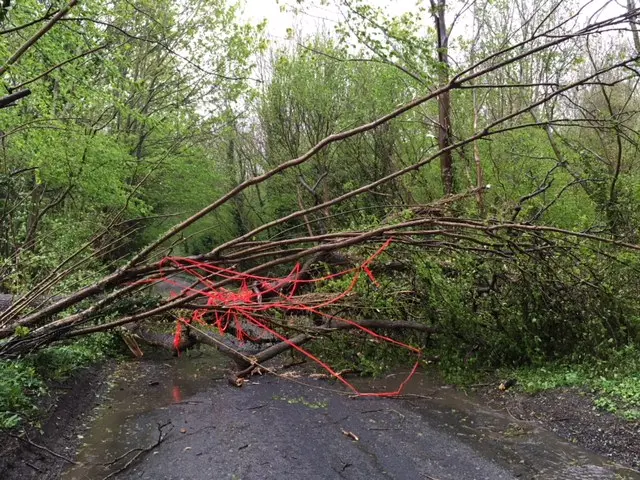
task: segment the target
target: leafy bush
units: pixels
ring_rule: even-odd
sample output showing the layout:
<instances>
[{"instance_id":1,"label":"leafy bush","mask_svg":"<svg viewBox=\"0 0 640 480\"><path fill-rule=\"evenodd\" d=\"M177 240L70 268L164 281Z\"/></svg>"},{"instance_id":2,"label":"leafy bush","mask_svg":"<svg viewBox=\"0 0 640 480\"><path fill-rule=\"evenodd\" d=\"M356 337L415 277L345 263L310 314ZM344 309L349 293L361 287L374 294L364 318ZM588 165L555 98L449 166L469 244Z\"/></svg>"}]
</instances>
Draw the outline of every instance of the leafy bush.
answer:
<instances>
[{"instance_id":1,"label":"leafy bush","mask_svg":"<svg viewBox=\"0 0 640 480\"><path fill-rule=\"evenodd\" d=\"M591 357L606 358L618 349L637 341L639 330L637 319L640 307L633 292L638 282L622 267L602 267L602 258L582 251L578 261L576 255L557 252L536 258L532 255L517 255L508 261L480 260L462 253L449 256L445 262L430 254L418 255L416 261L416 292L419 306L432 324L441 329L444 348L488 366L535 364L569 358L578 361Z\"/></svg>"},{"instance_id":2,"label":"leafy bush","mask_svg":"<svg viewBox=\"0 0 640 480\"><path fill-rule=\"evenodd\" d=\"M429 346L440 356L443 368L458 377L466 375L465 371L508 366L539 365L559 361L584 362L590 360L608 360L627 345L637 344L640 333L640 306L635 293L639 287L635 259L612 251L605 252L612 261L604 263L602 255L580 245L565 249L555 248L539 253L522 254L516 251L508 258L482 257L462 251L448 252L445 257L438 251L395 245L385 253L404 264L406 269L376 274L380 286L376 287L363 275L355 289L358 295L357 304L341 310L341 314L354 318L403 319L425 323L439 330ZM360 365L375 361L386 363L380 344L372 347L358 342L357 336L347 335L335 342L337 351L344 352L348 348L342 344L352 338L351 345L365 360L355 358L350 361ZM351 282L351 276L332 281L322 286L321 291L342 292ZM366 258L367 252L353 250L354 258ZM425 336L413 340L424 347Z\"/></svg>"},{"instance_id":3,"label":"leafy bush","mask_svg":"<svg viewBox=\"0 0 640 480\"><path fill-rule=\"evenodd\" d=\"M35 413L34 398L45 393L44 383L37 373L35 368L27 363L22 361L7 361L5 362L0 362L0 429L11 428L17 426L23 416Z\"/></svg>"},{"instance_id":4,"label":"leafy bush","mask_svg":"<svg viewBox=\"0 0 640 480\"><path fill-rule=\"evenodd\" d=\"M74 342L59 346L49 347L38 352L33 358L29 359L39 376L47 379L62 380L81 368L94 363L104 358L108 354L116 349L118 344L114 343L114 337L112 334L98 333L90 336L81 338Z\"/></svg>"},{"instance_id":5,"label":"leafy bush","mask_svg":"<svg viewBox=\"0 0 640 480\"><path fill-rule=\"evenodd\" d=\"M78 340L72 343L47 348L40 351L32 357L13 361L6 361L0 362L0 429L6 429L16 427L23 419L32 419L37 413L36 399L47 392L46 382L50 380L60 381L67 378L79 369L92 364L112 353L117 351L118 345L113 334L98 333Z\"/></svg>"}]
</instances>

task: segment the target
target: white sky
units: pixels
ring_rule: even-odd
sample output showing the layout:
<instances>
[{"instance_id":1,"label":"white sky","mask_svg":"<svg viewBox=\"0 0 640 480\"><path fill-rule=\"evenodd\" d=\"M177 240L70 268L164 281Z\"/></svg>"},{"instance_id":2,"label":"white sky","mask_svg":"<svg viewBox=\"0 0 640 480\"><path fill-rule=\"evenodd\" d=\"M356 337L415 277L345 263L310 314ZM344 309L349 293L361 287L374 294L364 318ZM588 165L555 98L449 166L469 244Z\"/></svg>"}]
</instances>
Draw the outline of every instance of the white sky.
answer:
<instances>
[{"instance_id":1,"label":"white sky","mask_svg":"<svg viewBox=\"0 0 640 480\"><path fill-rule=\"evenodd\" d=\"M259 22L266 18L268 22L267 32L272 39L277 41L287 37L287 29L292 28L306 34L311 34L320 30L327 30L331 31L336 23L341 17L333 2L326 2L330 5L321 5L321 0L305 0L304 5L307 13L297 16L290 12L281 10L280 5L287 3L293 3L292 0L245 0L245 6L244 17L253 23ZM580 5L588 4L581 17L586 18L602 8L599 16L600 20L623 13L626 6L626 0L577 0ZM369 0L369 5L376 7L384 7L385 12L391 16L396 16L414 8L416 0ZM449 23L462 2L454 1L448 2L450 6L447 14ZM457 25L458 33L464 35L464 20ZM530 0L534 3L542 0ZM455 31L453 37L457 36Z\"/></svg>"},{"instance_id":2,"label":"white sky","mask_svg":"<svg viewBox=\"0 0 640 480\"><path fill-rule=\"evenodd\" d=\"M287 29L293 28L309 35L320 30L332 30L341 15L334 5L321 5L319 0L306 0L305 5L306 14L296 15L290 12L282 12L279 6L285 2L274 0L245 0L245 18L253 23L261 21L266 18L268 22L267 32L274 40L287 38ZM373 6L385 6L385 10L392 15L398 15L413 7L415 0L370 0L369 4Z\"/></svg>"}]
</instances>

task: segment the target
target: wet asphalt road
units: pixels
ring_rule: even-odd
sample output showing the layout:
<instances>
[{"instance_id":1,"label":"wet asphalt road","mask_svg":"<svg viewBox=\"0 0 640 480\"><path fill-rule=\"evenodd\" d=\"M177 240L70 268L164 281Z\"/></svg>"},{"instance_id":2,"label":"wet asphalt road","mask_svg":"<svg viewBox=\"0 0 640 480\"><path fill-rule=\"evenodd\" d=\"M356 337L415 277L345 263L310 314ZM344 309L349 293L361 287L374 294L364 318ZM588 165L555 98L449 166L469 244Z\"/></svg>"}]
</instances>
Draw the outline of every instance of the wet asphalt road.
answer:
<instances>
[{"instance_id":1,"label":"wet asphalt road","mask_svg":"<svg viewBox=\"0 0 640 480\"><path fill-rule=\"evenodd\" d=\"M82 464L66 472L62 480L102 479L119 470L137 454L137 450L154 444L158 438L158 425L167 424L165 441L140 456L113 478L158 480L265 479L457 479L585 479L640 478L632 472L613 468L603 459L565 442L549 432L529 423L517 423L507 414L487 409L462 393L435 383L428 375L420 376L407 389L415 395L407 399L352 398L332 382L312 379L300 372L291 379L256 375L242 389L228 386L223 366L204 357L197 360L181 359L148 360L123 364L112 380L113 388L89 422L77 460ZM392 389L402 378L398 376L372 387Z\"/></svg>"},{"instance_id":2,"label":"wet asphalt road","mask_svg":"<svg viewBox=\"0 0 640 480\"><path fill-rule=\"evenodd\" d=\"M131 428L139 432L153 432L158 423L171 422L174 427L164 442L140 464L120 478L157 480L164 479L328 479L332 478L361 479L509 479L515 477L495 462L466 445L454 436L435 429L420 414L410 411L392 400L368 399L350 399L271 378L262 378L257 385L249 385L241 389L225 387L198 394L183 403L173 405L164 410L148 412L137 418ZM343 432L352 432L358 441Z\"/></svg>"}]
</instances>

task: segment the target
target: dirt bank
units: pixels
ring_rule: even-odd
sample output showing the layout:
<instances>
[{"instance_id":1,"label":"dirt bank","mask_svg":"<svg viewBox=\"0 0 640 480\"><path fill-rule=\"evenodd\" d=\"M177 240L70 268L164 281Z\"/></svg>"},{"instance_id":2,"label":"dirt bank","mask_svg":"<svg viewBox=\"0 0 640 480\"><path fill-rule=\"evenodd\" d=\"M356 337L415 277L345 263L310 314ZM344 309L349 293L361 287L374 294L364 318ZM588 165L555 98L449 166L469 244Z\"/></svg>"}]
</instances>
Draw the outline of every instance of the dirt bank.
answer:
<instances>
[{"instance_id":1,"label":"dirt bank","mask_svg":"<svg viewBox=\"0 0 640 480\"><path fill-rule=\"evenodd\" d=\"M503 392L494 387L478 391L492 409L505 411L516 419L538 424L551 431L569 442L580 445L619 464L635 469L640 471L640 422L630 422L598 408L594 405L595 396L589 392L574 388L568 388L553 390L531 395L520 392L516 389Z\"/></svg>"}]
</instances>

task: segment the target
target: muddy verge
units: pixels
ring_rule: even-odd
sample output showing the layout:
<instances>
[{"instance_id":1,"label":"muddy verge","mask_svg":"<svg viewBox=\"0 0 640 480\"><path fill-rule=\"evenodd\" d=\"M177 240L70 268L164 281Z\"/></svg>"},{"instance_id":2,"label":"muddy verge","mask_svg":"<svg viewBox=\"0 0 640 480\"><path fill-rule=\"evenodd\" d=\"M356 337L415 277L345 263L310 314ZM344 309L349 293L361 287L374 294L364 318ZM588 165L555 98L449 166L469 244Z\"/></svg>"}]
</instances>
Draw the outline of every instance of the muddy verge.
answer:
<instances>
[{"instance_id":1,"label":"muddy verge","mask_svg":"<svg viewBox=\"0 0 640 480\"><path fill-rule=\"evenodd\" d=\"M107 379L115 367L115 361L109 361L80 370L65 382L48 384L48 394L37 403L43 413L39 421L40 426L29 426L25 429L28 440L20 440L15 436L22 433L18 430L10 433L0 433L0 477L5 480L24 480L33 479L46 480L57 479L70 463L61 457L73 459L77 446L81 443L83 430L89 413L98 405L100 396L107 390Z\"/></svg>"},{"instance_id":2,"label":"muddy verge","mask_svg":"<svg viewBox=\"0 0 640 480\"><path fill-rule=\"evenodd\" d=\"M589 392L575 388L566 388L543 392L533 395L529 395L516 390L503 392L495 387L479 391L491 408L505 411L516 419L536 423L553 432L569 442L580 445L619 464L638 470L640 469L640 421L631 422L597 408L594 403L595 396Z\"/></svg>"}]
</instances>

